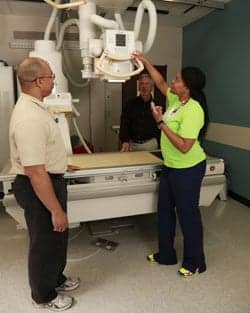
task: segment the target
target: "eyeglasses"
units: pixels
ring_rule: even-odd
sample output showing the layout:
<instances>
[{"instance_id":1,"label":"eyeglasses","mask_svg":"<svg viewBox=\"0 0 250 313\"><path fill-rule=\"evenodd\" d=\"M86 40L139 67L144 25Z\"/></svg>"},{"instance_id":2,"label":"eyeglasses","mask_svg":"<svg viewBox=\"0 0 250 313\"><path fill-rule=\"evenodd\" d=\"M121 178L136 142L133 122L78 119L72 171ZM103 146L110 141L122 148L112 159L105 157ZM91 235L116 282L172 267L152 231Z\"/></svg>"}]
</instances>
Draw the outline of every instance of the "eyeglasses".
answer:
<instances>
[{"instance_id":1,"label":"eyeglasses","mask_svg":"<svg viewBox=\"0 0 250 313\"><path fill-rule=\"evenodd\" d=\"M36 77L35 79L31 80L21 80L24 82L30 82L30 83L34 82L38 79L47 78L49 78L53 80L55 79L55 75L53 72L51 75L43 76Z\"/></svg>"},{"instance_id":2,"label":"eyeglasses","mask_svg":"<svg viewBox=\"0 0 250 313\"><path fill-rule=\"evenodd\" d=\"M55 75L53 72L51 75L47 76L41 76L37 77L37 79L40 78L50 78L54 80L55 79Z\"/></svg>"}]
</instances>

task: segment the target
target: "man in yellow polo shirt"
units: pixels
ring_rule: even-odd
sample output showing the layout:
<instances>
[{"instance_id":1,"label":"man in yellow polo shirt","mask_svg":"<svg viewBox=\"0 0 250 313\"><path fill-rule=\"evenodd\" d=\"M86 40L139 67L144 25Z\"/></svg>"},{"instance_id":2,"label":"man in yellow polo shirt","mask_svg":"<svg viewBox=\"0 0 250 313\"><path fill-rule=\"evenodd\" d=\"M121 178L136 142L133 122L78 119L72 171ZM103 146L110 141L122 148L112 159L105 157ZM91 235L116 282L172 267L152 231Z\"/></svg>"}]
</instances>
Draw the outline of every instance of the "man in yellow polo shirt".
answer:
<instances>
[{"instance_id":1,"label":"man in yellow polo shirt","mask_svg":"<svg viewBox=\"0 0 250 313\"><path fill-rule=\"evenodd\" d=\"M18 203L23 208L30 238L28 267L29 273L29 280L33 302L36 307L50 309L54 311L60 311L68 309L73 303L73 298L57 292L72 290L79 286L79 279L66 278L63 273L66 264L68 231L68 221L66 209L67 197L67 186L63 175L67 168L67 161L65 147L57 124L46 110L42 99L50 94L54 85L54 75L48 63L40 58L27 58L18 66L17 75L21 86L22 92L17 102L12 115L10 125L10 145L12 172L17 174L13 186L14 194Z\"/></svg>"}]
</instances>

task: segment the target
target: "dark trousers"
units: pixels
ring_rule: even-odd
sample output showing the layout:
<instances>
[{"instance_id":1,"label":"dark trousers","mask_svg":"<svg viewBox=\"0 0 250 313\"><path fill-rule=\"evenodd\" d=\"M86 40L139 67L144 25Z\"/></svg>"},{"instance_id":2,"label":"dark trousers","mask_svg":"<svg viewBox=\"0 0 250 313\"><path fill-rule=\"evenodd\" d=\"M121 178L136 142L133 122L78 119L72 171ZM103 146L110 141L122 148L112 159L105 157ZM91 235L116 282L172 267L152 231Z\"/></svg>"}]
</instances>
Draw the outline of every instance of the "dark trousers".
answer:
<instances>
[{"instance_id":1,"label":"dark trousers","mask_svg":"<svg viewBox=\"0 0 250 313\"><path fill-rule=\"evenodd\" d=\"M174 241L176 226L176 213L177 213L184 239L184 249L182 266L194 273L198 268L200 272L205 271L206 267L203 249L203 230L200 212L199 209L199 201L201 184L205 173L206 165L206 160L191 168L181 169L169 168L165 167L161 174L159 191L158 214L158 220L159 252L154 256L159 263L169 265L177 263L177 258L174 246Z\"/></svg>"},{"instance_id":2,"label":"dark trousers","mask_svg":"<svg viewBox=\"0 0 250 313\"><path fill-rule=\"evenodd\" d=\"M57 296L56 288L66 280L66 277L62 274L66 265L67 249L68 231L60 232L53 231L53 227L51 219L51 214L38 198L35 193L28 177L21 175L17 175L13 185L13 189L15 197L18 203L24 210L25 217L30 239L28 264L29 280L31 291L31 295L34 301L38 303L45 303L50 301ZM67 187L65 179L59 175L51 175L51 178L55 193L63 209L66 211L67 197Z\"/></svg>"}]
</instances>

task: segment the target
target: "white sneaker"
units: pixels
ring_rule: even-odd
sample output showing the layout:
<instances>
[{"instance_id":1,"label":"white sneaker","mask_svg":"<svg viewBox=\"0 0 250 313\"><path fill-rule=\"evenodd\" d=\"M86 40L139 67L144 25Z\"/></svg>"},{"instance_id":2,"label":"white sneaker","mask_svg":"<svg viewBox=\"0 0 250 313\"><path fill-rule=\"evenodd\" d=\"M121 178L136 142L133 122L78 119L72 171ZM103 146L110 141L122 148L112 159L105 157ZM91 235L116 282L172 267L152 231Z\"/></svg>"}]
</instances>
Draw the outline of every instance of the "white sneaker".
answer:
<instances>
[{"instance_id":1,"label":"white sneaker","mask_svg":"<svg viewBox=\"0 0 250 313\"><path fill-rule=\"evenodd\" d=\"M56 288L57 291L71 291L79 287L80 283L80 279L79 277L77 278L72 278L68 277L65 282Z\"/></svg>"},{"instance_id":2,"label":"white sneaker","mask_svg":"<svg viewBox=\"0 0 250 313\"><path fill-rule=\"evenodd\" d=\"M56 298L47 303L43 303L39 304L35 302L33 302L34 307L39 308L44 308L48 309L52 311L63 311L68 309L72 306L73 302L73 297L60 294L58 294Z\"/></svg>"}]
</instances>

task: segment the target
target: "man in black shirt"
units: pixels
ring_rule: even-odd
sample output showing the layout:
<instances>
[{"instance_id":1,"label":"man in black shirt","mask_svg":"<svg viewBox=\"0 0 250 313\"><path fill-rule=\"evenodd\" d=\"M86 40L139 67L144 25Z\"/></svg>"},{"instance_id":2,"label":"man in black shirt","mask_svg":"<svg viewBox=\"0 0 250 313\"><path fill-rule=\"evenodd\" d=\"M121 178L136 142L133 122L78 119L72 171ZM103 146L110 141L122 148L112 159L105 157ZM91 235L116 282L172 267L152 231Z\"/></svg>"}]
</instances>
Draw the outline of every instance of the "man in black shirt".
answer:
<instances>
[{"instance_id":1,"label":"man in black shirt","mask_svg":"<svg viewBox=\"0 0 250 313\"><path fill-rule=\"evenodd\" d=\"M160 136L160 132L158 128L152 115L151 104L150 106L151 101L154 101L151 94L153 87L153 82L151 78L148 74L142 74L139 78L139 87L140 95L135 98L131 100L124 106L121 116L119 137L122 144L121 151L125 152L130 151L134 151L153 150L158 149L158 140Z\"/></svg>"}]
</instances>

